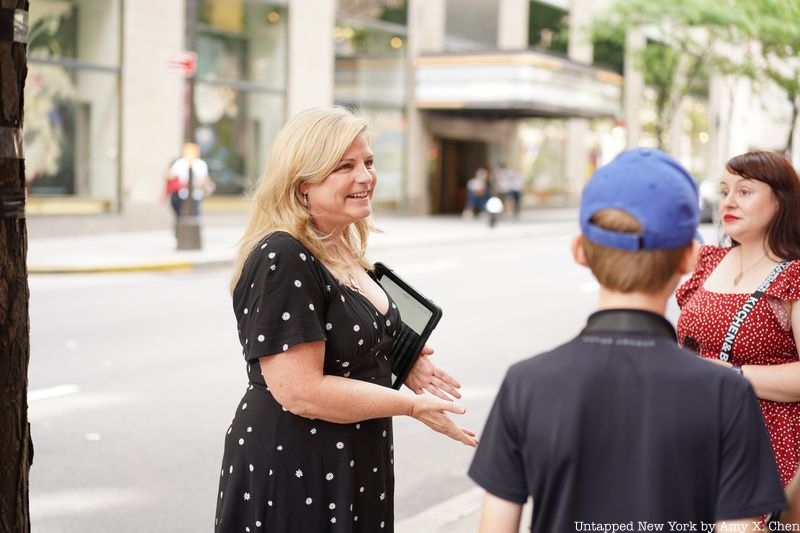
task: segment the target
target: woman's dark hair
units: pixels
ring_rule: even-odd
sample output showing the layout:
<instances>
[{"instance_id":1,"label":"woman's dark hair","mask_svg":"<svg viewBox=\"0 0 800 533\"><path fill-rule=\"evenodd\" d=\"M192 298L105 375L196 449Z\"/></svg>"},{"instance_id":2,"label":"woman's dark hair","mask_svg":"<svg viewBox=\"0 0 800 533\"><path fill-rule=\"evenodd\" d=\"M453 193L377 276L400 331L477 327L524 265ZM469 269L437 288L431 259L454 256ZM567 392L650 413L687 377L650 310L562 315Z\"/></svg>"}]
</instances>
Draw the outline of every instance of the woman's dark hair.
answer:
<instances>
[{"instance_id":1,"label":"woman's dark hair","mask_svg":"<svg viewBox=\"0 0 800 533\"><path fill-rule=\"evenodd\" d=\"M727 162L726 170L732 174L764 183L770 187L778 203L778 208L774 217L767 228L767 243L771 251L780 258L789 260L800 259L800 178L789 160L779 152L765 151L753 151L734 157Z\"/></svg>"}]
</instances>

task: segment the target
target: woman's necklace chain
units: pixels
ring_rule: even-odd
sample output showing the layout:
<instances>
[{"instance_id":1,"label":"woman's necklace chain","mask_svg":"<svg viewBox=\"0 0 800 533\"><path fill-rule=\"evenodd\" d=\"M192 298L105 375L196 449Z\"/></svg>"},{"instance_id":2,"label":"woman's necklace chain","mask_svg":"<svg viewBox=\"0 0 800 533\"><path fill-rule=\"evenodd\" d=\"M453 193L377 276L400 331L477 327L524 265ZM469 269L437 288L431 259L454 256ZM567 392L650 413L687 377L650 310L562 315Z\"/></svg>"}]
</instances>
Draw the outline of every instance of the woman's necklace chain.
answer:
<instances>
[{"instance_id":1,"label":"woman's necklace chain","mask_svg":"<svg viewBox=\"0 0 800 533\"><path fill-rule=\"evenodd\" d=\"M355 278L351 272L348 272L348 276L350 287L357 292L363 295L364 294L358 282Z\"/></svg>"},{"instance_id":2,"label":"woman's necklace chain","mask_svg":"<svg viewBox=\"0 0 800 533\"><path fill-rule=\"evenodd\" d=\"M733 281L734 287L738 285L742 278L744 274L752 269L763 260L766 256L766 252L755 262L750 266L746 269L743 269L743 257L740 248L740 270L739 274L735 276Z\"/></svg>"},{"instance_id":3,"label":"woman's necklace chain","mask_svg":"<svg viewBox=\"0 0 800 533\"><path fill-rule=\"evenodd\" d=\"M332 252L341 260L345 263L346 268L337 268L338 273L345 274L347 280L346 284L353 290L363 295L365 295L353 273L353 267L358 268L358 263L353 261L354 258L352 253L342 252L341 248L335 247Z\"/></svg>"}]
</instances>

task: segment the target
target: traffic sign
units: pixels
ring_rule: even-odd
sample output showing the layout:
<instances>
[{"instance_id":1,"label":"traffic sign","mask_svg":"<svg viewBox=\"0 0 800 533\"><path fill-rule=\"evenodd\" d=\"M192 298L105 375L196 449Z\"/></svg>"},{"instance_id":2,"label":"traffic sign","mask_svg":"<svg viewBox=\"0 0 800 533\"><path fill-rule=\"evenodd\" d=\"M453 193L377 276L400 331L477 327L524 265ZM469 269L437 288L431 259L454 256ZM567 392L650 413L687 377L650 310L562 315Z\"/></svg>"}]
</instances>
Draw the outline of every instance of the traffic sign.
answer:
<instances>
[{"instance_id":1,"label":"traffic sign","mask_svg":"<svg viewBox=\"0 0 800 533\"><path fill-rule=\"evenodd\" d=\"M192 51L181 51L170 55L167 60L167 69L171 71L181 73L188 77L194 76L196 72L197 58L197 54Z\"/></svg>"}]
</instances>

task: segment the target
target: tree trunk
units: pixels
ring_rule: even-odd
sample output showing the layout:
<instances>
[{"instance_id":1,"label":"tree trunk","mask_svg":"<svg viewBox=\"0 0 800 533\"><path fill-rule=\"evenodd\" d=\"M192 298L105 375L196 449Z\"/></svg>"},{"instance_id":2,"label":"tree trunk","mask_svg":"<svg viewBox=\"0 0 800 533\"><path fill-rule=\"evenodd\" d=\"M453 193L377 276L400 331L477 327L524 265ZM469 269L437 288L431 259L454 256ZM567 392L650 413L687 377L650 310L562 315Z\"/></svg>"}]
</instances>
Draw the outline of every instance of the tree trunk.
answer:
<instances>
[{"instance_id":1,"label":"tree trunk","mask_svg":"<svg viewBox=\"0 0 800 533\"><path fill-rule=\"evenodd\" d=\"M27 72L26 55L28 2L24 0L0 0L0 403L0 533L30 533L28 493L29 473L33 455L27 412L27 372L30 353L28 304L29 298L26 265L27 241L24 214L25 187L24 164L22 156L23 89Z\"/></svg>"}]
</instances>

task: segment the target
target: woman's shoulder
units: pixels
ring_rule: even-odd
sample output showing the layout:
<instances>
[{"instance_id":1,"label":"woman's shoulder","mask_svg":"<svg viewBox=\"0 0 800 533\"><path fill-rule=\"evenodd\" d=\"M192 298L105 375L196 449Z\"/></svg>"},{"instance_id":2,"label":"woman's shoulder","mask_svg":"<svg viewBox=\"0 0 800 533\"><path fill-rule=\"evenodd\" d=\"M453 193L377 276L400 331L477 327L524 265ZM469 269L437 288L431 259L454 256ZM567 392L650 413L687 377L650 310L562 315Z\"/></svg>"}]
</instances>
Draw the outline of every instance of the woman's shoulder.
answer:
<instances>
[{"instance_id":1,"label":"woman's shoulder","mask_svg":"<svg viewBox=\"0 0 800 533\"><path fill-rule=\"evenodd\" d=\"M249 271L257 271L265 266L273 272L280 270L286 274L286 268L278 269L278 265L285 266L290 266L290 270L319 271L319 266L315 256L301 240L289 232L281 230L276 230L265 235L254 247L250 253L244 271L245 276Z\"/></svg>"},{"instance_id":2,"label":"woman's shoulder","mask_svg":"<svg viewBox=\"0 0 800 533\"><path fill-rule=\"evenodd\" d=\"M730 248L710 245L702 245L700 249L696 265L691 277L682 284L677 290L675 295L678 303L681 308L689 301L711 272L728 252Z\"/></svg>"},{"instance_id":3,"label":"woman's shoulder","mask_svg":"<svg viewBox=\"0 0 800 533\"><path fill-rule=\"evenodd\" d=\"M301 239L289 232L284 230L276 230L265 235L254 248L251 255L266 255L270 260L276 256L271 254L284 253L282 254L291 253L296 254L302 261L306 261L310 260L316 263L316 259L308 247Z\"/></svg>"},{"instance_id":4,"label":"woman's shoulder","mask_svg":"<svg viewBox=\"0 0 800 533\"><path fill-rule=\"evenodd\" d=\"M697 263L695 269L695 274L704 278L708 276L728 253L731 249L730 247L726 247L711 245L702 245L700 248Z\"/></svg>"},{"instance_id":5,"label":"woman's shoulder","mask_svg":"<svg viewBox=\"0 0 800 533\"><path fill-rule=\"evenodd\" d=\"M700 247L699 256L699 261L706 262L704 261L721 260L731 249L730 247L726 247L711 245L705 245L705 244Z\"/></svg>"},{"instance_id":6,"label":"woman's shoulder","mask_svg":"<svg viewBox=\"0 0 800 533\"><path fill-rule=\"evenodd\" d=\"M800 300L800 260L792 260L781 274L775 280L770 286L767 291L767 295L780 300L789 301Z\"/></svg>"}]
</instances>

